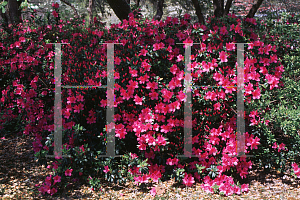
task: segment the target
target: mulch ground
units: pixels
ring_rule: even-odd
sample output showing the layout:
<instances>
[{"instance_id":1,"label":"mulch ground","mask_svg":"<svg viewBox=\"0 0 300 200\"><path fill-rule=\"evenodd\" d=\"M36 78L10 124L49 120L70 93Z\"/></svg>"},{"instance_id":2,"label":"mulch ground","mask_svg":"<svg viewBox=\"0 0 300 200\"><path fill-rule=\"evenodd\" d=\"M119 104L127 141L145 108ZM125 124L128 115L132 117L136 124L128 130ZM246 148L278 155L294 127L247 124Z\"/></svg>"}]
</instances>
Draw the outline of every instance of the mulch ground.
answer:
<instances>
[{"instance_id":1,"label":"mulch ground","mask_svg":"<svg viewBox=\"0 0 300 200\"><path fill-rule=\"evenodd\" d=\"M34 155L32 150L31 143L34 140L28 136L22 137L17 137L5 139L0 139L0 197L3 199L155 199L150 194L150 190L142 190L132 182L122 186L109 184L103 181L103 185L100 191L93 191L86 185L75 185L70 189L66 190L57 197L52 197L42 198L37 190L36 184L41 184L45 179L46 175L52 172L44 166L40 166L34 159ZM300 199L300 180L290 176L290 172L284 173L272 172L267 174L262 171L257 170L253 170L249 172L248 180L250 187L249 192L238 196L225 197L218 195L213 195L205 193L200 187L199 182L189 189L182 185L175 184L174 180L165 181L155 185L157 190L156 199L279 199L292 200Z\"/></svg>"}]
</instances>

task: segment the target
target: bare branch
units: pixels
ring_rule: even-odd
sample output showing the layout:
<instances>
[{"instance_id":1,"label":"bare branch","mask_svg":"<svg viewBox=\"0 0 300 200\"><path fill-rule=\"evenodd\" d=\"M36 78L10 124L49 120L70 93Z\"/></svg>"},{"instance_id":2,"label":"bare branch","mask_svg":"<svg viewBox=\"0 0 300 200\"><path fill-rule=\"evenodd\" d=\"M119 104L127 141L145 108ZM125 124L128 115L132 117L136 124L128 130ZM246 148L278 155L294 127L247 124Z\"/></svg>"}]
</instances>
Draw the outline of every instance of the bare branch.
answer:
<instances>
[{"instance_id":1,"label":"bare branch","mask_svg":"<svg viewBox=\"0 0 300 200\"><path fill-rule=\"evenodd\" d=\"M72 8L77 19L78 17L79 19L79 15L75 7L70 3L65 0L61 0L61 1Z\"/></svg>"},{"instance_id":2,"label":"bare branch","mask_svg":"<svg viewBox=\"0 0 300 200\"><path fill-rule=\"evenodd\" d=\"M248 14L246 17L247 18L253 18L255 14L261 5L263 1L264 0L258 0L256 4L253 5Z\"/></svg>"},{"instance_id":3,"label":"bare branch","mask_svg":"<svg viewBox=\"0 0 300 200\"><path fill-rule=\"evenodd\" d=\"M227 0L225 8L223 15L224 16L228 15L229 13L230 8L232 4L232 0Z\"/></svg>"}]
</instances>

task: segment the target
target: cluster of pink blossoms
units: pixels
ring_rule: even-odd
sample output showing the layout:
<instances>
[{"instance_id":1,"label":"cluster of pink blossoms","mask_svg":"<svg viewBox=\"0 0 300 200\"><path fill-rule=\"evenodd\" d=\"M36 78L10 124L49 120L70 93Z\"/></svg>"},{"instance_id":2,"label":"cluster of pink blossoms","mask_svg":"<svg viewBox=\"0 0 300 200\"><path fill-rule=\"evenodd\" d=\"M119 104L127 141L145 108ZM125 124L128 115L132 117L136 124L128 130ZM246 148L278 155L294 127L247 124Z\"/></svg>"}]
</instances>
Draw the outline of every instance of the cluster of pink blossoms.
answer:
<instances>
[{"instance_id":1,"label":"cluster of pink blossoms","mask_svg":"<svg viewBox=\"0 0 300 200\"><path fill-rule=\"evenodd\" d=\"M51 195L55 194L56 192L57 194L57 189L54 187L51 188L52 185L54 186L56 183L61 182L61 177L57 175L58 176L53 177L53 184L52 183L52 175L48 175L50 176L47 176L45 182L38 190L43 194L47 193Z\"/></svg>"},{"instance_id":2,"label":"cluster of pink blossoms","mask_svg":"<svg viewBox=\"0 0 300 200\"><path fill-rule=\"evenodd\" d=\"M241 194L241 192L247 192L248 190L248 185L246 184L242 184L241 187L236 186L233 180L233 178L225 175L220 175L222 176L219 176L213 180L208 176L207 175L204 179L204 183L202 184L202 188L208 193L213 193L215 192L213 188L215 184L219 186L219 191L224 193L224 195L229 196L233 194Z\"/></svg>"},{"instance_id":3,"label":"cluster of pink blossoms","mask_svg":"<svg viewBox=\"0 0 300 200\"><path fill-rule=\"evenodd\" d=\"M53 16L56 18L58 17L58 12L56 11L59 7L59 4L57 3L52 3L52 6L55 10L52 11Z\"/></svg>"},{"instance_id":4,"label":"cluster of pink blossoms","mask_svg":"<svg viewBox=\"0 0 300 200\"><path fill-rule=\"evenodd\" d=\"M296 163L293 163L292 166L295 174L299 179L300 177L300 169Z\"/></svg>"}]
</instances>

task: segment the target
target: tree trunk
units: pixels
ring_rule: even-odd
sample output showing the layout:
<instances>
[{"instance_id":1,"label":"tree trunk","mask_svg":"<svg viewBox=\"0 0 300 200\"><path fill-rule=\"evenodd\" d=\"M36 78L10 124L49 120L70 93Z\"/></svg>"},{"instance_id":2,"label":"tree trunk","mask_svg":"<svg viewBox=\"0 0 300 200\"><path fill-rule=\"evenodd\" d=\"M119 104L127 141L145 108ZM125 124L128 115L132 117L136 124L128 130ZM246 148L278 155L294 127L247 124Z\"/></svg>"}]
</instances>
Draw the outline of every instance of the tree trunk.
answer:
<instances>
[{"instance_id":1,"label":"tree trunk","mask_svg":"<svg viewBox=\"0 0 300 200\"><path fill-rule=\"evenodd\" d=\"M2 13L1 11L1 15L4 20L5 25L7 26L9 24L17 24L21 22L22 21L21 16L21 10L19 10L19 8L22 2L22 0L19 1L15 0L8 0L8 3L5 10L5 13Z\"/></svg>"},{"instance_id":2,"label":"tree trunk","mask_svg":"<svg viewBox=\"0 0 300 200\"><path fill-rule=\"evenodd\" d=\"M163 13L163 8L164 0L157 0L158 4L157 2L157 12L153 19L156 20L160 21L162 17Z\"/></svg>"},{"instance_id":3,"label":"tree trunk","mask_svg":"<svg viewBox=\"0 0 300 200\"><path fill-rule=\"evenodd\" d=\"M224 16L228 15L229 13L230 8L232 4L232 0L227 0L225 8L223 15Z\"/></svg>"},{"instance_id":4,"label":"tree trunk","mask_svg":"<svg viewBox=\"0 0 300 200\"><path fill-rule=\"evenodd\" d=\"M74 12L76 18L79 18L79 15L76 9L72 4L65 0L61 0L61 1L72 8Z\"/></svg>"},{"instance_id":5,"label":"tree trunk","mask_svg":"<svg viewBox=\"0 0 300 200\"><path fill-rule=\"evenodd\" d=\"M247 18L253 18L255 14L261 5L263 1L264 0L258 0L256 4L253 5L248 14L246 17Z\"/></svg>"},{"instance_id":6,"label":"tree trunk","mask_svg":"<svg viewBox=\"0 0 300 200\"><path fill-rule=\"evenodd\" d=\"M88 10L89 18L89 23L88 21L89 25L90 26L91 26L93 19L93 12L92 11L94 2L92 1L94 0L89 0Z\"/></svg>"},{"instance_id":7,"label":"tree trunk","mask_svg":"<svg viewBox=\"0 0 300 200\"><path fill-rule=\"evenodd\" d=\"M195 8L196 12L196 14L198 18L199 23L204 24L205 22L203 14L202 14L200 6L198 0L192 0L192 2Z\"/></svg>"},{"instance_id":8,"label":"tree trunk","mask_svg":"<svg viewBox=\"0 0 300 200\"><path fill-rule=\"evenodd\" d=\"M213 0L214 12L214 16L217 18L219 18L223 16L224 10L224 0Z\"/></svg>"},{"instance_id":9,"label":"tree trunk","mask_svg":"<svg viewBox=\"0 0 300 200\"><path fill-rule=\"evenodd\" d=\"M108 3L115 13L120 20L123 21L123 19L127 19L128 21L129 17L130 16L128 16L131 11L129 4L125 1L127 0L107 0Z\"/></svg>"},{"instance_id":10,"label":"tree trunk","mask_svg":"<svg viewBox=\"0 0 300 200\"><path fill-rule=\"evenodd\" d=\"M139 7L140 5L140 0L136 0L136 6Z\"/></svg>"}]
</instances>

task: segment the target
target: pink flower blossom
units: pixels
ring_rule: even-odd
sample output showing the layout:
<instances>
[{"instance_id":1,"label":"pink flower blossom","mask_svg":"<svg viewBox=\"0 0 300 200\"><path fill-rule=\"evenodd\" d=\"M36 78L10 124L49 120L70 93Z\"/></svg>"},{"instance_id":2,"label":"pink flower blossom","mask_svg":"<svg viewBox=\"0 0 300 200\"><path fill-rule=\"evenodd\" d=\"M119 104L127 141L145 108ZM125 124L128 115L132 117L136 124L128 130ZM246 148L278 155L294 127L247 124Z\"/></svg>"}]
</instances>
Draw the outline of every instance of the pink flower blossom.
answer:
<instances>
[{"instance_id":1,"label":"pink flower blossom","mask_svg":"<svg viewBox=\"0 0 300 200\"><path fill-rule=\"evenodd\" d=\"M150 192L150 194L154 197L156 194L156 189L157 188L153 187Z\"/></svg>"},{"instance_id":2,"label":"pink flower blossom","mask_svg":"<svg viewBox=\"0 0 300 200\"><path fill-rule=\"evenodd\" d=\"M146 56L146 55L148 52L146 49L142 49L139 55L140 57L141 55Z\"/></svg>"},{"instance_id":3,"label":"pink flower blossom","mask_svg":"<svg viewBox=\"0 0 300 200\"><path fill-rule=\"evenodd\" d=\"M52 188L50 191L50 195L52 196L53 194L57 193L57 189L56 188Z\"/></svg>"},{"instance_id":4,"label":"pink flower blossom","mask_svg":"<svg viewBox=\"0 0 300 200\"><path fill-rule=\"evenodd\" d=\"M46 177L45 184L51 186L51 181L52 175L50 175Z\"/></svg>"},{"instance_id":5,"label":"pink flower blossom","mask_svg":"<svg viewBox=\"0 0 300 200\"><path fill-rule=\"evenodd\" d=\"M225 26L221 27L220 32L222 35L226 35L228 33L227 28L228 27Z\"/></svg>"},{"instance_id":6,"label":"pink flower blossom","mask_svg":"<svg viewBox=\"0 0 300 200\"><path fill-rule=\"evenodd\" d=\"M175 159L168 158L166 164L168 165L172 165L170 166L174 165L177 165L179 160L180 159L174 158Z\"/></svg>"},{"instance_id":7,"label":"pink flower blossom","mask_svg":"<svg viewBox=\"0 0 300 200\"><path fill-rule=\"evenodd\" d=\"M184 19L189 20L191 18L189 14L187 13L185 14L184 15Z\"/></svg>"},{"instance_id":8,"label":"pink flower blossom","mask_svg":"<svg viewBox=\"0 0 300 200\"><path fill-rule=\"evenodd\" d=\"M259 92L261 92L260 88L257 88L253 93L252 91L253 99L260 99L261 93Z\"/></svg>"},{"instance_id":9,"label":"pink flower blossom","mask_svg":"<svg viewBox=\"0 0 300 200\"><path fill-rule=\"evenodd\" d=\"M276 142L275 142L272 147L273 149L277 149L278 147Z\"/></svg>"},{"instance_id":10,"label":"pink flower blossom","mask_svg":"<svg viewBox=\"0 0 300 200\"><path fill-rule=\"evenodd\" d=\"M189 38L186 39L182 42L185 44L184 47L191 46L193 46L193 40Z\"/></svg>"},{"instance_id":11,"label":"pink flower blossom","mask_svg":"<svg viewBox=\"0 0 300 200\"><path fill-rule=\"evenodd\" d=\"M44 195L47 191L47 189L43 186L41 186L38 190Z\"/></svg>"},{"instance_id":12,"label":"pink flower blossom","mask_svg":"<svg viewBox=\"0 0 300 200\"><path fill-rule=\"evenodd\" d=\"M165 47L164 43L160 42L162 43L155 43L153 46L153 48L154 46L153 51L155 51L159 50Z\"/></svg>"},{"instance_id":13,"label":"pink flower blossom","mask_svg":"<svg viewBox=\"0 0 300 200\"><path fill-rule=\"evenodd\" d=\"M72 174L73 169L67 169L65 172L65 176L71 176Z\"/></svg>"},{"instance_id":14,"label":"pink flower blossom","mask_svg":"<svg viewBox=\"0 0 300 200\"><path fill-rule=\"evenodd\" d=\"M249 188L248 189L248 184L242 184L241 187L241 192L248 192Z\"/></svg>"},{"instance_id":15,"label":"pink flower blossom","mask_svg":"<svg viewBox=\"0 0 300 200\"><path fill-rule=\"evenodd\" d=\"M143 98L138 96L139 95L135 95L135 99L134 100L136 105L142 105L143 101Z\"/></svg>"},{"instance_id":16,"label":"pink flower blossom","mask_svg":"<svg viewBox=\"0 0 300 200\"><path fill-rule=\"evenodd\" d=\"M170 67L170 72L174 75L177 73L178 69L178 68L176 64L173 64L171 68Z\"/></svg>"},{"instance_id":17,"label":"pink flower blossom","mask_svg":"<svg viewBox=\"0 0 300 200\"><path fill-rule=\"evenodd\" d=\"M192 175L185 173L185 178L184 176L183 183L188 187L189 187L193 185L194 182L195 184L194 177Z\"/></svg>"},{"instance_id":18,"label":"pink flower blossom","mask_svg":"<svg viewBox=\"0 0 300 200\"><path fill-rule=\"evenodd\" d=\"M177 56L177 62L179 62L183 60L184 60L184 56L180 54Z\"/></svg>"},{"instance_id":19,"label":"pink flower blossom","mask_svg":"<svg viewBox=\"0 0 300 200\"><path fill-rule=\"evenodd\" d=\"M20 37L19 40L21 42L26 42L26 38L24 37Z\"/></svg>"},{"instance_id":20,"label":"pink flower blossom","mask_svg":"<svg viewBox=\"0 0 300 200\"><path fill-rule=\"evenodd\" d=\"M159 179L159 177L160 179L162 175L160 171L157 170L155 171L154 172L150 174L150 178L151 177L153 181L158 183Z\"/></svg>"},{"instance_id":21,"label":"pink flower blossom","mask_svg":"<svg viewBox=\"0 0 300 200\"><path fill-rule=\"evenodd\" d=\"M58 17L58 13L54 10L55 11L52 11L53 16L57 18Z\"/></svg>"},{"instance_id":22,"label":"pink flower blossom","mask_svg":"<svg viewBox=\"0 0 300 200\"><path fill-rule=\"evenodd\" d=\"M130 154L132 160L133 159L138 158L137 154L133 153Z\"/></svg>"},{"instance_id":23,"label":"pink flower blossom","mask_svg":"<svg viewBox=\"0 0 300 200\"><path fill-rule=\"evenodd\" d=\"M57 3L52 3L52 7L57 8L55 9L59 8L59 4Z\"/></svg>"},{"instance_id":24,"label":"pink flower blossom","mask_svg":"<svg viewBox=\"0 0 300 200\"><path fill-rule=\"evenodd\" d=\"M282 151L280 150L285 150L285 145L286 144L282 143L278 146L278 152Z\"/></svg>"},{"instance_id":25,"label":"pink flower blossom","mask_svg":"<svg viewBox=\"0 0 300 200\"><path fill-rule=\"evenodd\" d=\"M219 53L219 57L222 63L223 62L227 62L228 60L227 61L227 56L225 52L223 51Z\"/></svg>"},{"instance_id":26,"label":"pink flower blossom","mask_svg":"<svg viewBox=\"0 0 300 200\"><path fill-rule=\"evenodd\" d=\"M110 171L108 166L103 167L106 169L102 170L106 173L108 173Z\"/></svg>"}]
</instances>

